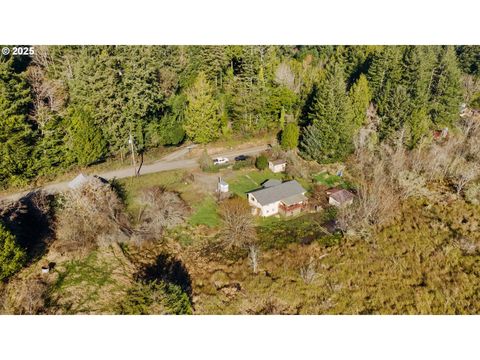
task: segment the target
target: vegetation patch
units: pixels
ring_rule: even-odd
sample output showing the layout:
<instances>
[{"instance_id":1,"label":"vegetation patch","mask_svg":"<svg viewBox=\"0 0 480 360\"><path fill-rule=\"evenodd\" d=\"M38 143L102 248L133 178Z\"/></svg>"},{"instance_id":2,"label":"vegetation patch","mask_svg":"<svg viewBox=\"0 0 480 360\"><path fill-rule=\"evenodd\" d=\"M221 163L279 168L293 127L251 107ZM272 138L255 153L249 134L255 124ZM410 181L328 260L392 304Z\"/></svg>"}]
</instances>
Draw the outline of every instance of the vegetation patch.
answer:
<instances>
[{"instance_id":1,"label":"vegetation patch","mask_svg":"<svg viewBox=\"0 0 480 360\"><path fill-rule=\"evenodd\" d=\"M189 223L194 226L201 225L206 225L210 227L214 227L219 225L219 219L217 211L217 204L215 200L211 197L207 196L204 200L194 207L194 211L193 215L189 218Z\"/></svg>"}]
</instances>

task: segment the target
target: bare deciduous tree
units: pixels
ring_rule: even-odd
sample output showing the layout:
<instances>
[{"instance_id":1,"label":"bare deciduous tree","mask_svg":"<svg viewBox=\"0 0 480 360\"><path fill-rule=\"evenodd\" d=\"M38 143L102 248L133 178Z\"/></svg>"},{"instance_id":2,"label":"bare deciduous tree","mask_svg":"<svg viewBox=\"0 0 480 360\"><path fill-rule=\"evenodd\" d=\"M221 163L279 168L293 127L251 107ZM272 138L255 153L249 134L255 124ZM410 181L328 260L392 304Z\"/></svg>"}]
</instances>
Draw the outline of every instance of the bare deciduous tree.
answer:
<instances>
[{"instance_id":1,"label":"bare deciduous tree","mask_svg":"<svg viewBox=\"0 0 480 360\"><path fill-rule=\"evenodd\" d=\"M63 194L62 204L63 208L59 211L57 231L57 239L54 243L55 248L62 252L80 252L87 251L99 245L99 241L119 241L126 240L132 233L128 219L124 212L124 207L118 196L108 184L104 184L101 180L94 178L80 188L69 191Z\"/></svg>"},{"instance_id":2,"label":"bare deciduous tree","mask_svg":"<svg viewBox=\"0 0 480 360\"><path fill-rule=\"evenodd\" d=\"M148 233L154 237L160 236L164 229L170 228L184 223L189 213L189 208L185 202L178 193L167 191L164 187L157 186L146 189L142 192L139 203L143 206L138 217L138 221L140 224L140 231Z\"/></svg>"},{"instance_id":3,"label":"bare deciduous tree","mask_svg":"<svg viewBox=\"0 0 480 360\"><path fill-rule=\"evenodd\" d=\"M252 269L253 273L256 274L258 273L258 265L259 261L260 253L258 246L255 244L251 244L248 246L249 252L249 259Z\"/></svg>"},{"instance_id":4,"label":"bare deciduous tree","mask_svg":"<svg viewBox=\"0 0 480 360\"><path fill-rule=\"evenodd\" d=\"M452 178L457 194L460 194L466 185L468 184L479 176L479 168L477 164L473 163L469 163L462 159L461 159L455 167Z\"/></svg>"},{"instance_id":5,"label":"bare deciduous tree","mask_svg":"<svg viewBox=\"0 0 480 360\"><path fill-rule=\"evenodd\" d=\"M317 275L316 269L316 265L314 260L311 256L308 262L308 263L300 268L300 275L303 280L306 284L308 284L312 283L315 279Z\"/></svg>"},{"instance_id":6,"label":"bare deciduous tree","mask_svg":"<svg viewBox=\"0 0 480 360\"><path fill-rule=\"evenodd\" d=\"M252 243L256 239L256 234L253 216L249 205L247 201L239 197L235 197L224 201L220 204L219 210L220 216L223 222L223 228L220 235L227 247L243 247Z\"/></svg>"},{"instance_id":7,"label":"bare deciduous tree","mask_svg":"<svg viewBox=\"0 0 480 360\"><path fill-rule=\"evenodd\" d=\"M50 285L43 279L34 277L32 278L16 281L8 286L5 295L2 312L7 314L28 315L33 315L45 313L45 302L48 296Z\"/></svg>"}]
</instances>

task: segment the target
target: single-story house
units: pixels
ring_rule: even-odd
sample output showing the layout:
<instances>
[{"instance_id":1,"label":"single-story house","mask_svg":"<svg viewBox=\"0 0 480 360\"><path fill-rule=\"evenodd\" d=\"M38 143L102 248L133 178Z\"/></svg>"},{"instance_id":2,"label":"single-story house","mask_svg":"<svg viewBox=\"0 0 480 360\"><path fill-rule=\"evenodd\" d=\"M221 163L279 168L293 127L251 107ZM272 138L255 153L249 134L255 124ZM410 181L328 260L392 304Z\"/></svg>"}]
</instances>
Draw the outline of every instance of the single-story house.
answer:
<instances>
[{"instance_id":1,"label":"single-story house","mask_svg":"<svg viewBox=\"0 0 480 360\"><path fill-rule=\"evenodd\" d=\"M247 193L249 203L252 208L252 213L255 215L259 215L265 217L280 214L287 216L289 216L297 214L304 210L308 199L305 195L306 191L296 180L287 181L282 183L278 180L272 179L265 182L262 188Z\"/></svg>"},{"instance_id":2,"label":"single-story house","mask_svg":"<svg viewBox=\"0 0 480 360\"><path fill-rule=\"evenodd\" d=\"M273 172L275 173L284 172L286 168L286 162L285 160L277 159L279 160L269 161L269 169Z\"/></svg>"},{"instance_id":3,"label":"single-story house","mask_svg":"<svg viewBox=\"0 0 480 360\"><path fill-rule=\"evenodd\" d=\"M353 203L353 198L354 200L355 195L349 191L344 189L331 189L327 191L327 193L330 206L331 205L333 205L338 207L350 205Z\"/></svg>"}]
</instances>

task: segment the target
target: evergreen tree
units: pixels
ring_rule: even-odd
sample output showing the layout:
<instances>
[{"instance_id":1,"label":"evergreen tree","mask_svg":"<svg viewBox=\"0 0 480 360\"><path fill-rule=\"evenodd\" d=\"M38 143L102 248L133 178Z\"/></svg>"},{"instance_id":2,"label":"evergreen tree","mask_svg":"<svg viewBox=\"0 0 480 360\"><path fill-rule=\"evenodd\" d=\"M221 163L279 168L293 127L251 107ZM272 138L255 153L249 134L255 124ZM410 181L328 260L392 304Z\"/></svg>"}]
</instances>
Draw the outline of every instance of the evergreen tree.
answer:
<instances>
[{"instance_id":1,"label":"evergreen tree","mask_svg":"<svg viewBox=\"0 0 480 360\"><path fill-rule=\"evenodd\" d=\"M429 126L431 122L430 118L427 113L427 111L423 108L418 109L414 111L409 117L407 123L407 128L409 132L409 136L408 143L409 148L413 148L417 146L420 141L427 133L429 129Z\"/></svg>"},{"instance_id":2,"label":"evergreen tree","mask_svg":"<svg viewBox=\"0 0 480 360\"><path fill-rule=\"evenodd\" d=\"M434 123L441 126L451 126L458 117L459 113L459 108L461 101L461 91L460 72L454 50L452 46L446 46L441 50L435 70L431 88L430 109L430 115Z\"/></svg>"},{"instance_id":3,"label":"evergreen tree","mask_svg":"<svg viewBox=\"0 0 480 360\"><path fill-rule=\"evenodd\" d=\"M292 150L296 148L297 148L298 144L299 134L299 126L294 123L288 123L285 127L281 134L281 147L285 150Z\"/></svg>"},{"instance_id":4,"label":"evergreen tree","mask_svg":"<svg viewBox=\"0 0 480 360\"><path fill-rule=\"evenodd\" d=\"M367 110L369 106L372 96L368 85L368 81L365 75L362 73L357 81L350 90L349 95L352 107L353 124L356 129L360 128L361 126L365 124L367 117Z\"/></svg>"},{"instance_id":5,"label":"evergreen tree","mask_svg":"<svg viewBox=\"0 0 480 360\"><path fill-rule=\"evenodd\" d=\"M308 157L320 162L332 162L343 160L353 148L352 117L351 107L349 99L346 93L346 86L342 69L336 64L331 66L325 79L321 83L313 112L309 115L311 124L304 131L301 146L303 153Z\"/></svg>"},{"instance_id":6,"label":"evergreen tree","mask_svg":"<svg viewBox=\"0 0 480 360\"><path fill-rule=\"evenodd\" d=\"M38 173L41 175L46 175L58 172L70 165L68 157L68 150L65 143L65 139L67 135L65 121L57 116L53 116L45 125L42 130L42 135L38 140L35 149L36 168Z\"/></svg>"},{"instance_id":7,"label":"evergreen tree","mask_svg":"<svg viewBox=\"0 0 480 360\"><path fill-rule=\"evenodd\" d=\"M4 62L0 60L0 186L11 185L23 185L29 179L34 176L33 169L33 161L32 154L34 142L34 132L27 118L28 108L30 101L29 90L26 82L21 74L17 74L13 67L13 60L10 59Z\"/></svg>"},{"instance_id":8,"label":"evergreen tree","mask_svg":"<svg viewBox=\"0 0 480 360\"><path fill-rule=\"evenodd\" d=\"M432 82L435 65L435 49L431 46L407 46L404 51L402 65L402 78L401 83L407 90L407 94L409 98L409 102L405 105L410 107L410 112L421 108L425 109L428 108L429 95Z\"/></svg>"},{"instance_id":9,"label":"evergreen tree","mask_svg":"<svg viewBox=\"0 0 480 360\"><path fill-rule=\"evenodd\" d=\"M213 95L213 89L206 78L205 73L199 73L195 82L191 88L187 91L187 107L185 111L185 117L184 128L188 137L194 141L200 143L206 143L218 138L221 124L219 114L219 106L218 102Z\"/></svg>"},{"instance_id":10,"label":"evergreen tree","mask_svg":"<svg viewBox=\"0 0 480 360\"><path fill-rule=\"evenodd\" d=\"M470 46L464 45L457 47L456 51L458 60L461 68L465 73L473 75L480 78L480 45L472 45Z\"/></svg>"},{"instance_id":11,"label":"evergreen tree","mask_svg":"<svg viewBox=\"0 0 480 360\"><path fill-rule=\"evenodd\" d=\"M26 261L26 254L24 250L16 244L16 240L14 235L9 231L0 223L0 281L2 281L14 274L22 268Z\"/></svg>"},{"instance_id":12,"label":"evergreen tree","mask_svg":"<svg viewBox=\"0 0 480 360\"><path fill-rule=\"evenodd\" d=\"M76 108L71 110L69 117L70 127L69 125L70 155L73 160L83 166L89 165L99 161L107 154L107 145L100 128L94 124L91 109L85 108Z\"/></svg>"},{"instance_id":13,"label":"evergreen tree","mask_svg":"<svg viewBox=\"0 0 480 360\"><path fill-rule=\"evenodd\" d=\"M380 112L384 112L385 107L392 90L400 81L402 73L401 63L402 49L400 46L385 46L382 51L376 52L372 59L372 63L368 71L368 81L374 99Z\"/></svg>"},{"instance_id":14,"label":"evergreen tree","mask_svg":"<svg viewBox=\"0 0 480 360\"><path fill-rule=\"evenodd\" d=\"M381 121L379 131L380 139L388 139L397 131L403 127L410 114L409 99L407 93L407 89L401 85L396 85L391 91L384 105L381 115Z\"/></svg>"}]
</instances>

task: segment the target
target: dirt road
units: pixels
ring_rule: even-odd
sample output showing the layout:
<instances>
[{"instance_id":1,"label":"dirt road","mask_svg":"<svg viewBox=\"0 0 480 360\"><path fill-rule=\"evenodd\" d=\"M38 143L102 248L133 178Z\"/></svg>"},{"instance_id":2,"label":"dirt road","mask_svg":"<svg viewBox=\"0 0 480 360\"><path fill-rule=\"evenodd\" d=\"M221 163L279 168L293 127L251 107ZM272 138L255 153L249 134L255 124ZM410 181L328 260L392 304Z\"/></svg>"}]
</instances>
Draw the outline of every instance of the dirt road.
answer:
<instances>
[{"instance_id":1,"label":"dirt road","mask_svg":"<svg viewBox=\"0 0 480 360\"><path fill-rule=\"evenodd\" d=\"M198 168L198 157L190 158L186 158L189 152L187 148L183 148L151 164L142 166L139 174L142 175L164 171L182 169ZM11 194L0 197L0 201L13 201L18 199L32 191L42 189L50 193L56 193L68 189L68 185L69 181L63 182L55 183L21 192ZM236 149L212 155L214 157L227 157L232 163L235 157L242 154L247 155L255 155L267 149L268 145L261 145L244 149ZM108 180L115 178L125 178L133 176L133 168L131 167L125 168L98 174L97 175Z\"/></svg>"}]
</instances>

